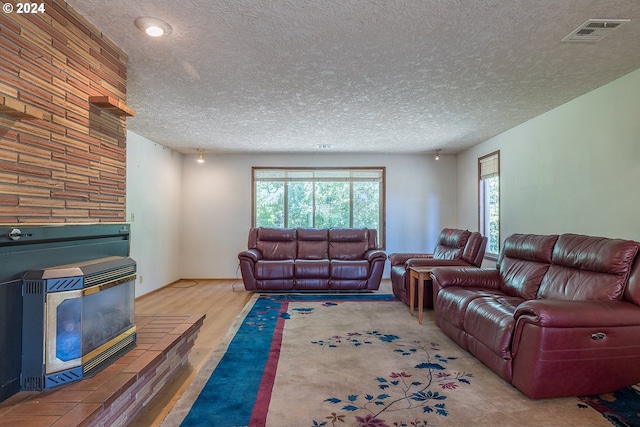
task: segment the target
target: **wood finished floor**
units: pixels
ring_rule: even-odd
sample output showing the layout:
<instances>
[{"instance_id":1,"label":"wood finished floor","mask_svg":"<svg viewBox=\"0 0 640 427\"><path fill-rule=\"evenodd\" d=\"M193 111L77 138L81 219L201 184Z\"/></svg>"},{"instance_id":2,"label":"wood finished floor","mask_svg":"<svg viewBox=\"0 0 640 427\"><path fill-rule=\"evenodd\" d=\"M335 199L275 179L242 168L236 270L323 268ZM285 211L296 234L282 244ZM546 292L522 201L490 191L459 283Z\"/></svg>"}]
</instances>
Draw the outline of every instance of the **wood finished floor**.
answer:
<instances>
[{"instance_id":1,"label":"wood finished floor","mask_svg":"<svg viewBox=\"0 0 640 427\"><path fill-rule=\"evenodd\" d=\"M149 427L158 426L177 401L186 388L224 337L232 323L253 294L245 291L241 280L229 279L182 280L136 299L136 315L206 314L206 318L194 346L189 356L189 364L181 369L175 376L146 406L130 425L132 427Z\"/></svg>"}]
</instances>

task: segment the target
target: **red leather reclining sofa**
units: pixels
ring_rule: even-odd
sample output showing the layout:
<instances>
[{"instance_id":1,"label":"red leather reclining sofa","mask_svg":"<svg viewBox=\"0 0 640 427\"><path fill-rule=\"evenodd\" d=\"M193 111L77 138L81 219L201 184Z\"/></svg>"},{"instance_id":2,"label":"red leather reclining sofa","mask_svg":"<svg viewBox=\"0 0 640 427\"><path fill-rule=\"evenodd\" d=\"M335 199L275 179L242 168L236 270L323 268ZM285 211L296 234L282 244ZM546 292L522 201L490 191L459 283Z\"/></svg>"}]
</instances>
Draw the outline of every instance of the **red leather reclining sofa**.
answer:
<instances>
[{"instance_id":1,"label":"red leather reclining sofa","mask_svg":"<svg viewBox=\"0 0 640 427\"><path fill-rule=\"evenodd\" d=\"M387 254L377 249L377 231L373 229L304 229L254 228L249 231L248 250L239 253L240 267L245 289L251 291L370 291L379 289Z\"/></svg>"},{"instance_id":2,"label":"red leather reclining sofa","mask_svg":"<svg viewBox=\"0 0 640 427\"><path fill-rule=\"evenodd\" d=\"M436 323L445 334L530 398L542 398L589 395L610 392L640 382L640 269L639 242L569 234L559 235L537 235L515 234L507 238L498 259L497 270L459 267L434 269L431 274L433 280Z\"/></svg>"}]
</instances>

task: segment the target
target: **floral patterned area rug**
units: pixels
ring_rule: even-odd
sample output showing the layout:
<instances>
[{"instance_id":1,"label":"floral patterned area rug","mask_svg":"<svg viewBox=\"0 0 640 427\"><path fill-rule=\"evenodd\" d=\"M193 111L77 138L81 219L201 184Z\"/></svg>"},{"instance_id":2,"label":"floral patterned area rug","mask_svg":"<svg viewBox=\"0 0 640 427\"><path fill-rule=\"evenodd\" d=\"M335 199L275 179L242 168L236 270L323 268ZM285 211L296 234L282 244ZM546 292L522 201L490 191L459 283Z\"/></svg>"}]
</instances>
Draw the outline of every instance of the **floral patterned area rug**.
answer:
<instances>
[{"instance_id":1,"label":"floral patterned area rug","mask_svg":"<svg viewBox=\"0 0 640 427\"><path fill-rule=\"evenodd\" d=\"M432 311L427 311L422 325L409 315L407 306L386 294L285 294L255 295L228 334L228 340L219 348L163 422L163 426L185 426L228 427L232 426L317 427L532 426L612 426L610 422L599 412L577 398L531 400L504 381L445 336L432 321Z\"/></svg>"}]
</instances>

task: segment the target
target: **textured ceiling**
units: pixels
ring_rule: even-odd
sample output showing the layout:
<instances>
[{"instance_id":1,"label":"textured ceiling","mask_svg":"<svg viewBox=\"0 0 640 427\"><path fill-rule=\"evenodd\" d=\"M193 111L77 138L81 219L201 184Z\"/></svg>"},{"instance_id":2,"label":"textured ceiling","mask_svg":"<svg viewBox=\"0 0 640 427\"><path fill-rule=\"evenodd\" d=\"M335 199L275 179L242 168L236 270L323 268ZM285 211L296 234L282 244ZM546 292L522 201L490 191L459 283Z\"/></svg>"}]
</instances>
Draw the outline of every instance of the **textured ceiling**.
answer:
<instances>
[{"instance_id":1,"label":"textured ceiling","mask_svg":"<svg viewBox=\"0 0 640 427\"><path fill-rule=\"evenodd\" d=\"M66 0L129 55L128 104L137 114L126 121L130 130L182 153L194 153L201 148L214 153L274 152L279 153L417 153L443 149L443 153L454 153L483 141L634 70L640 68L640 1L636 0L142 0ZM568 43L560 40L589 18L626 18L632 20L598 43ZM147 37L134 26L134 19L147 15L166 20L173 28L171 35L157 39Z\"/></svg>"}]
</instances>

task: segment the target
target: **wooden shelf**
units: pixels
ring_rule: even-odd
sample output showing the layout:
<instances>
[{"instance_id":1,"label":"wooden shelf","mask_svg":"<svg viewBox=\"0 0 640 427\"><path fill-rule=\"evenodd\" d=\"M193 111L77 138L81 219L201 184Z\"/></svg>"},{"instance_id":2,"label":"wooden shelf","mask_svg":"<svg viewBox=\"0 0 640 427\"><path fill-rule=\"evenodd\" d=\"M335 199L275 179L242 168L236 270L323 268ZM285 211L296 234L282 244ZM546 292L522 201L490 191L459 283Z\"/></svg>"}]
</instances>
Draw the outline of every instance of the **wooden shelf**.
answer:
<instances>
[{"instance_id":1,"label":"wooden shelf","mask_svg":"<svg viewBox=\"0 0 640 427\"><path fill-rule=\"evenodd\" d=\"M43 119L43 111L37 108L26 104L14 98L0 96L0 113L15 119L23 119L28 120Z\"/></svg>"},{"instance_id":2,"label":"wooden shelf","mask_svg":"<svg viewBox=\"0 0 640 427\"><path fill-rule=\"evenodd\" d=\"M125 104L114 98L109 96L89 96L89 103L101 108L115 115L120 116L128 116L126 117L134 116L135 114L134 110L125 105Z\"/></svg>"}]
</instances>

